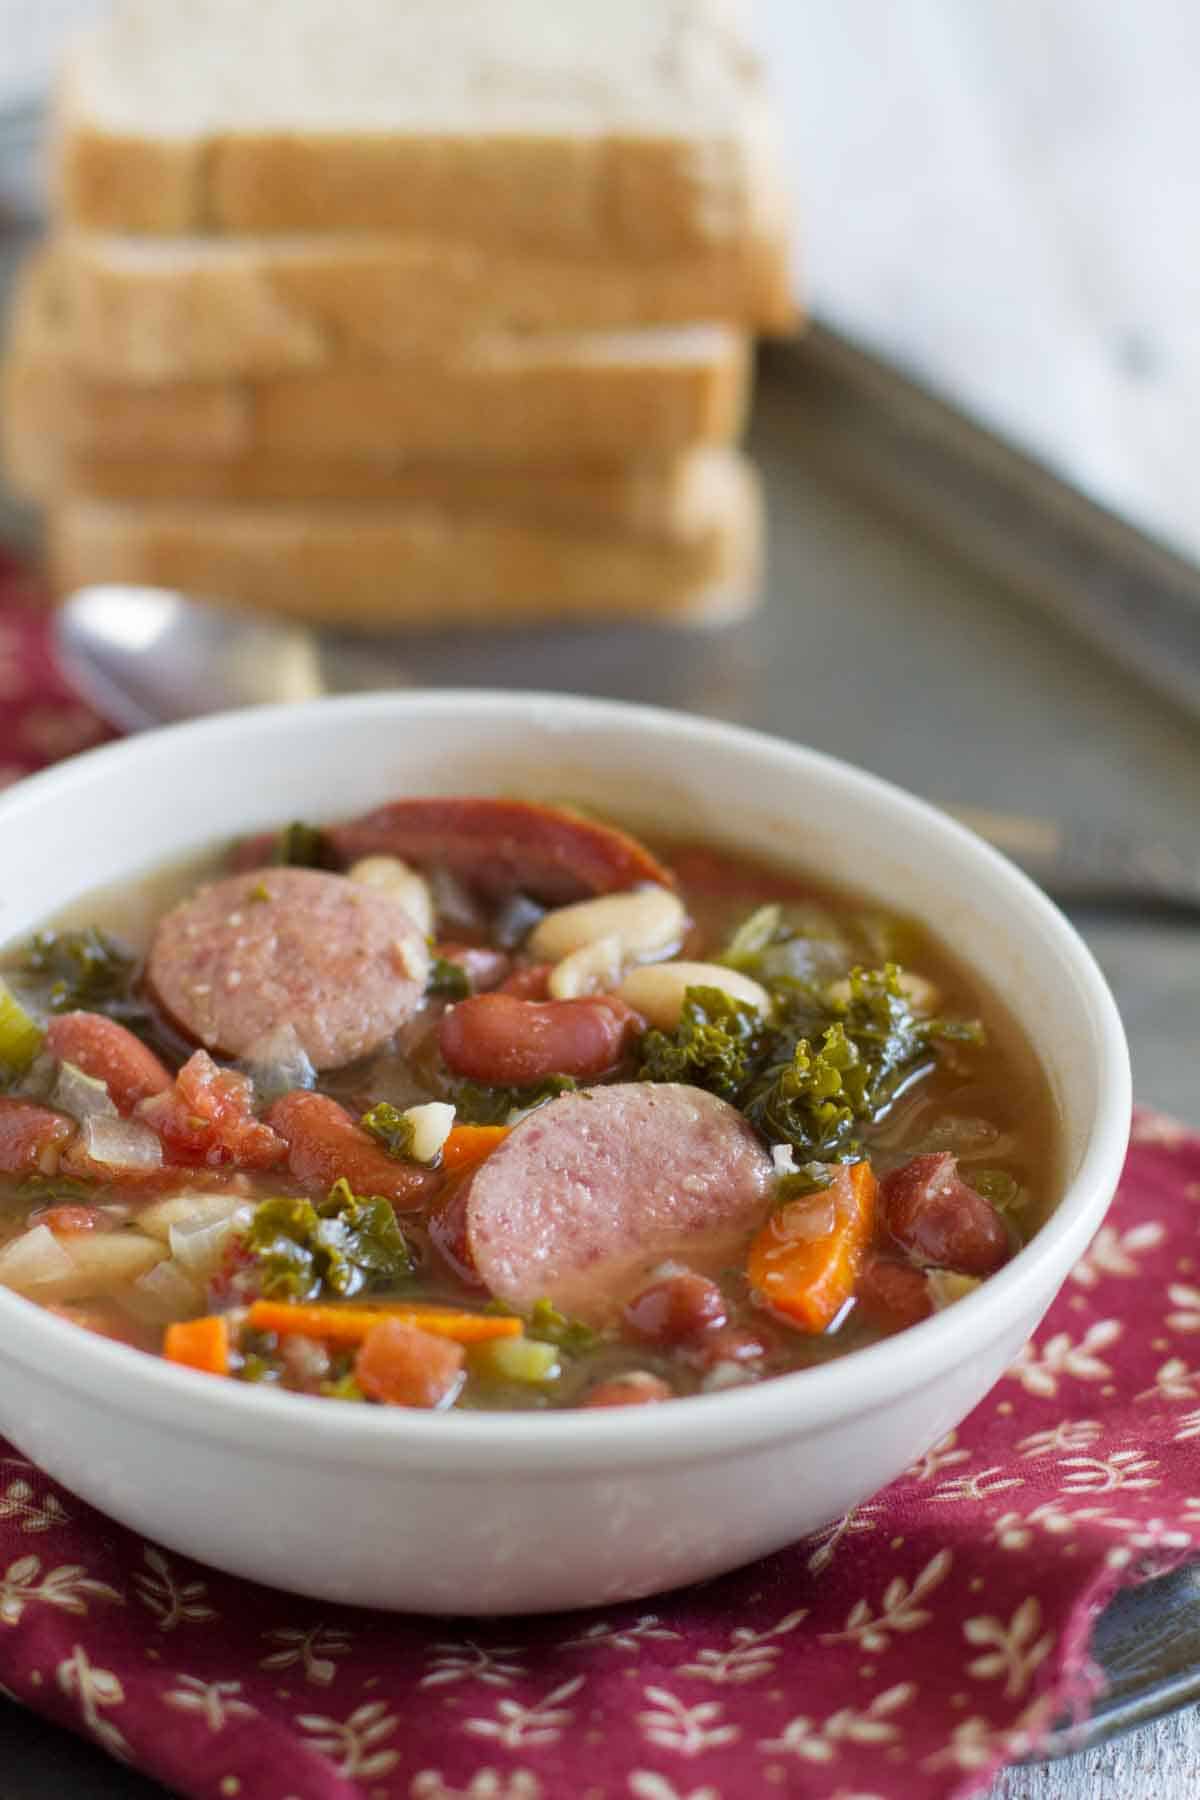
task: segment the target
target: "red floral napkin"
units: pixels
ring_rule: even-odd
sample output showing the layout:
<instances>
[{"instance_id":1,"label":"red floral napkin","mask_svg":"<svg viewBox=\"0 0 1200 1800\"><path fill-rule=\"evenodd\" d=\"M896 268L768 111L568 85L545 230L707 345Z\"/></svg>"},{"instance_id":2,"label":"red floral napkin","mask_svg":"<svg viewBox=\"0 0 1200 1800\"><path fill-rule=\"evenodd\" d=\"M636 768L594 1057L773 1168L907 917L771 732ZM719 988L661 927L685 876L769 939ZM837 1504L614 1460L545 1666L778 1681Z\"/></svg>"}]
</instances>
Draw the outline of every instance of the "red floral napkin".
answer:
<instances>
[{"instance_id":1,"label":"red floral napkin","mask_svg":"<svg viewBox=\"0 0 1200 1800\"><path fill-rule=\"evenodd\" d=\"M493 1622L399 1617L323 1606L218 1575L113 1526L0 1443L0 1681L10 1696L86 1736L184 1795L223 1800L753 1800L774 1793L824 1800L948 1800L980 1791L1000 1764L1034 1749L1053 1720L1086 1707L1098 1680L1087 1651L1093 1619L1119 1585L1170 1569L1200 1546L1200 1137L1142 1110L1115 1207L1032 1343L976 1411L887 1490L820 1533L754 1567L668 1597L598 1613ZM0 612L0 761L10 776L104 734L50 670L38 615Z\"/></svg>"}]
</instances>

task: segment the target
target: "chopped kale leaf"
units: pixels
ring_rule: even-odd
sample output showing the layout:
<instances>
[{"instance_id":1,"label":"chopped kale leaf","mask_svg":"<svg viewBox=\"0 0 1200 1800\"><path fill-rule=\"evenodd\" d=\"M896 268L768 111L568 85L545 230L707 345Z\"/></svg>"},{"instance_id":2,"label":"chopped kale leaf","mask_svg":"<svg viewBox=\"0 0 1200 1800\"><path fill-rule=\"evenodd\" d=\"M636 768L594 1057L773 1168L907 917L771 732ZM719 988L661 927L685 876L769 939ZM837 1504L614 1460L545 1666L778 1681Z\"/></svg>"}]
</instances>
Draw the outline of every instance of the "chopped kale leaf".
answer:
<instances>
[{"instance_id":1,"label":"chopped kale leaf","mask_svg":"<svg viewBox=\"0 0 1200 1800\"><path fill-rule=\"evenodd\" d=\"M538 1085L525 1088L493 1087L467 1081L458 1084L450 1096L455 1106L458 1122L473 1124L502 1124L508 1122L511 1114L531 1111L565 1093L576 1091L578 1083L572 1076L552 1075Z\"/></svg>"},{"instance_id":2,"label":"chopped kale leaf","mask_svg":"<svg viewBox=\"0 0 1200 1800\"><path fill-rule=\"evenodd\" d=\"M764 1022L753 1009L714 988L688 988L679 1025L670 1033L651 1031L643 1038L640 1080L689 1082L737 1105L772 1144L791 1144L798 1162L853 1160L861 1153L856 1129L881 1118L903 1088L935 1065L940 1042L978 1044L983 1038L978 1024L918 1017L904 992L899 967L890 964L879 970L852 969L844 992L833 992L818 982L788 978L769 983L773 1006L772 1023ZM762 921L751 936L759 935L770 921Z\"/></svg>"},{"instance_id":3,"label":"chopped kale leaf","mask_svg":"<svg viewBox=\"0 0 1200 1800\"><path fill-rule=\"evenodd\" d=\"M271 859L274 865L326 869L336 866L336 860L332 854L325 835L320 828L301 821L293 821L279 834Z\"/></svg>"},{"instance_id":4,"label":"chopped kale leaf","mask_svg":"<svg viewBox=\"0 0 1200 1800\"><path fill-rule=\"evenodd\" d=\"M260 1272L262 1295L273 1300L307 1301L329 1296L352 1298L372 1290L393 1287L410 1275L413 1265L390 1201L380 1196L356 1196L343 1178L333 1185L326 1200L315 1204L305 1199L283 1197L264 1201L256 1208L244 1241Z\"/></svg>"},{"instance_id":5,"label":"chopped kale leaf","mask_svg":"<svg viewBox=\"0 0 1200 1800\"><path fill-rule=\"evenodd\" d=\"M412 1121L399 1109L389 1102L379 1101L360 1117L361 1128L378 1141L387 1154L399 1160L411 1159L414 1128Z\"/></svg>"},{"instance_id":6,"label":"chopped kale leaf","mask_svg":"<svg viewBox=\"0 0 1200 1800\"><path fill-rule=\"evenodd\" d=\"M433 957L427 984L427 993L432 996L442 997L454 1001L468 998L473 990L469 974L462 966L445 958Z\"/></svg>"},{"instance_id":7,"label":"chopped kale leaf","mask_svg":"<svg viewBox=\"0 0 1200 1800\"><path fill-rule=\"evenodd\" d=\"M47 1004L56 1013L80 1009L117 1012L113 1003L128 1003L137 969L137 957L115 938L94 927L37 933L28 945L23 961L23 971L48 983Z\"/></svg>"},{"instance_id":8,"label":"chopped kale leaf","mask_svg":"<svg viewBox=\"0 0 1200 1800\"><path fill-rule=\"evenodd\" d=\"M672 1033L649 1030L642 1039L638 1079L657 1082L679 1082L702 1087L725 1099L735 1101L755 1065L761 1044L762 1021L754 1008L714 987L691 987L686 990L680 1021Z\"/></svg>"}]
</instances>

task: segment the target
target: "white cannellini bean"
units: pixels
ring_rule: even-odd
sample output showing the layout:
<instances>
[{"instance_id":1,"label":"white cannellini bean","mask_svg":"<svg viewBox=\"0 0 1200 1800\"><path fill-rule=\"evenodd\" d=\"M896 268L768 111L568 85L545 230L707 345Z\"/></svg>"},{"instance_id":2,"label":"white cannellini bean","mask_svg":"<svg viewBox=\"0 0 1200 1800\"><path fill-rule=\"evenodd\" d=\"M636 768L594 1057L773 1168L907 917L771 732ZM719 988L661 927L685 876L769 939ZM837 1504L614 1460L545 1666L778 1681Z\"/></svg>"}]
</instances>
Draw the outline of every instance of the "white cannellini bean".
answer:
<instances>
[{"instance_id":1,"label":"white cannellini bean","mask_svg":"<svg viewBox=\"0 0 1200 1800\"><path fill-rule=\"evenodd\" d=\"M623 978L616 991L631 1006L653 1025L663 1030L672 1030L680 1020L686 989L699 986L718 988L735 1000L743 1001L765 1015L770 1009L770 997L760 985L744 975L717 964L693 962L668 962L633 969Z\"/></svg>"},{"instance_id":2,"label":"white cannellini bean","mask_svg":"<svg viewBox=\"0 0 1200 1800\"><path fill-rule=\"evenodd\" d=\"M648 886L558 908L546 914L531 934L527 946L536 959L556 962L601 939L616 938L624 961L636 961L667 953L680 945L687 927L687 914L678 896L662 886Z\"/></svg>"},{"instance_id":3,"label":"white cannellini bean","mask_svg":"<svg viewBox=\"0 0 1200 1800\"><path fill-rule=\"evenodd\" d=\"M916 1015L932 1015L938 1011L941 1003L941 992L933 982L922 976L908 971L900 971L899 986ZM829 984L826 993L830 1001L839 1004L847 1003L851 996L851 986L849 978L842 978Z\"/></svg>"},{"instance_id":4,"label":"white cannellini bean","mask_svg":"<svg viewBox=\"0 0 1200 1800\"><path fill-rule=\"evenodd\" d=\"M431 1164L439 1154L454 1124L455 1106L444 1102L430 1102L412 1106L404 1110L403 1117L412 1124L411 1154L416 1161Z\"/></svg>"},{"instance_id":5,"label":"white cannellini bean","mask_svg":"<svg viewBox=\"0 0 1200 1800\"><path fill-rule=\"evenodd\" d=\"M230 1192L210 1192L184 1191L151 1203L138 1214L137 1224L140 1230L163 1243L169 1242L172 1227L195 1230L233 1217L245 1209L248 1218L250 1212L244 1195Z\"/></svg>"},{"instance_id":6,"label":"white cannellini bean","mask_svg":"<svg viewBox=\"0 0 1200 1800\"><path fill-rule=\"evenodd\" d=\"M623 963L621 943L617 936L608 936L584 945L569 954L556 964L548 979L547 990L553 999L571 999L593 994L613 991L620 979Z\"/></svg>"},{"instance_id":7,"label":"white cannellini bean","mask_svg":"<svg viewBox=\"0 0 1200 1800\"><path fill-rule=\"evenodd\" d=\"M402 904L425 937L433 936L435 917L433 901L429 885L421 875L400 859L386 855L377 855L359 859L348 871L348 879L390 895Z\"/></svg>"}]
</instances>

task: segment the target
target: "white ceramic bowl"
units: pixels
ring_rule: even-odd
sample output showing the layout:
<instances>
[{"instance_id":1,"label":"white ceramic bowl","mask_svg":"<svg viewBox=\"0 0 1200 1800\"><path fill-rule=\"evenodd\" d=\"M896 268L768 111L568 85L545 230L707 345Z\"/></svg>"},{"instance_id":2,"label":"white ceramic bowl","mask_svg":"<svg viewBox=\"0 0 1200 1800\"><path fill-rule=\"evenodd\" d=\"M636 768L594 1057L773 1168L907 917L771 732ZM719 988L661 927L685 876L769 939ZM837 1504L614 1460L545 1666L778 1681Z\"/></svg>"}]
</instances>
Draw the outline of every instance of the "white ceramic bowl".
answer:
<instances>
[{"instance_id":1,"label":"white ceramic bowl","mask_svg":"<svg viewBox=\"0 0 1200 1800\"><path fill-rule=\"evenodd\" d=\"M472 691L370 696L217 717L104 748L25 782L0 802L0 942L12 941L89 888L123 880L192 848L295 816L339 818L405 792L507 791L580 802L799 863L922 918L1007 1001L1040 1053L1062 1117L1063 1195L1053 1218L1014 1261L951 1311L843 1360L750 1387L650 1408L530 1416L407 1412L324 1403L197 1375L81 1331L11 1294L0 1291L0 1431L68 1487L133 1528L218 1567L322 1598L431 1612L500 1613L612 1602L706 1577L783 1546L871 1495L962 1418L1015 1357L1102 1219L1120 1173L1131 1107L1128 1057L1118 1013L1094 961L1060 913L1011 865L945 816L878 780L819 754L719 723L589 700Z\"/></svg>"}]
</instances>

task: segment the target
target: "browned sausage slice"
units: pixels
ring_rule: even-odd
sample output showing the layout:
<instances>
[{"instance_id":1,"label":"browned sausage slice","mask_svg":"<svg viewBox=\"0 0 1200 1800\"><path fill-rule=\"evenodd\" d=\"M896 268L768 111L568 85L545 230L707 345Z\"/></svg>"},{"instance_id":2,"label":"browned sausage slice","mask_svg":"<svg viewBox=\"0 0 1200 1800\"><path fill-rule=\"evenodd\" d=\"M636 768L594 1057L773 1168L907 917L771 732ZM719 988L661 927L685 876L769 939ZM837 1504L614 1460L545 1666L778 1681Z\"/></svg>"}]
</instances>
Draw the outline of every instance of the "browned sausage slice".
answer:
<instances>
[{"instance_id":1,"label":"browned sausage slice","mask_svg":"<svg viewBox=\"0 0 1200 1800\"><path fill-rule=\"evenodd\" d=\"M326 835L339 860L347 864L369 855L389 854L420 865L443 865L493 897L520 890L551 906L629 888L645 881L674 887L674 878L646 848L625 833L562 809L500 798L428 797L398 800L349 823L331 828Z\"/></svg>"},{"instance_id":2,"label":"browned sausage slice","mask_svg":"<svg viewBox=\"0 0 1200 1800\"><path fill-rule=\"evenodd\" d=\"M209 1049L237 1057L280 1026L290 1023L316 1069L338 1067L378 1047L414 1013L424 993L430 957L419 927L392 896L339 876L300 868L267 868L228 878L202 890L164 916L156 930L147 965L149 983L158 1001L187 1034Z\"/></svg>"},{"instance_id":3,"label":"browned sausage slice","mask_svg":"<svg viewBox=\"0 0 1200 1800\"><path fill-rule=\"evenodd\" d=\"M470 1184L466 1206L467 1249L480 1278L496 1297L522 1309L545 1296L564 1309L596 1322L615 1315L657 1262L670 1255L718 1267L762 1220L771 1192L773 1165L751 1129L733 1107L701 1090L674 1084L629 1083L591 1089L556 1099L522 1121L479 1167Z\"/></svg>"}]
</instances>

